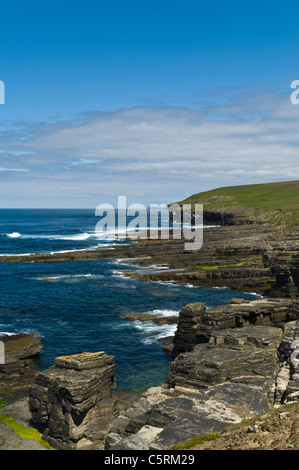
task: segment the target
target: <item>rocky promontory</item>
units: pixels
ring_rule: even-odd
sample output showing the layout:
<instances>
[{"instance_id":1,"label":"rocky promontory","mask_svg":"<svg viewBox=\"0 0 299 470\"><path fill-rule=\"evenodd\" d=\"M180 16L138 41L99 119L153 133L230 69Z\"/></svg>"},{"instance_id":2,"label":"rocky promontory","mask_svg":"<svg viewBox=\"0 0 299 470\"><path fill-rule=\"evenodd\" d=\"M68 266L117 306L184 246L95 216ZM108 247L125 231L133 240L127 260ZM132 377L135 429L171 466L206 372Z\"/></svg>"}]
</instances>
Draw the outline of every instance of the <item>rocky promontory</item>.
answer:
<instances>
[{"instance_id":1,"label":"rocky promontory","mask_svg":"<svg viewBox=\"0 0 299 470\"><path fill-rule=\"evenodd\" d=\"M174 346L173 353L174 357L182 352L192 351L195 345L212 341L211 335L215 335L215 331L221 331L232 330L247 326L270 326L282 328L285 323L298 319L299 301L290 299L278 299L266 298L252 301L240 299L231 299L231 304L214 307L207 310L205 304L201 303L190 304L183 307L180 313L178 327L174 339ZM258 330L252 330L255 334Z\"/></svg>"}]
</instances>

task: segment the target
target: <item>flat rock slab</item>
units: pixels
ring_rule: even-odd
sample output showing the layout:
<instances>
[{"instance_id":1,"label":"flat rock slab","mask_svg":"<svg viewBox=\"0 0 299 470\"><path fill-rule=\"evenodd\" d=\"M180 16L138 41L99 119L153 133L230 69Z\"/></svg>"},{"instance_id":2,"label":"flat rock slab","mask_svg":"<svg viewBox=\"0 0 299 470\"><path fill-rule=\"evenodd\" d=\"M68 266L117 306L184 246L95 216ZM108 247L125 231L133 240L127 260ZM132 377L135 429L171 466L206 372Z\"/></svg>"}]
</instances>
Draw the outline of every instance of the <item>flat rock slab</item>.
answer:
<instances>
[{"instance_id":1,"label":"flat rock slab","mask_svg":"<svg viewBox=\"0 0 299 470\"><path fill-rule=\"evenodd\" d=\"M1 334L0 339L5 345L5 354L6 362L8 358L16 360L17 359L23 359L31 357L36 355L42 350L43 346L41 343L39 334L17 334L13 335Z\"/></svg>"},{"instance_id":2,"label":"flat rock slab","mask_svg":"<svg viewBox=\"0 0 299 470\"><path fill-rule=\"evenodd\" d=\"M151 443L155 438L162 430L161 428L153 427L155 426L145 425L135 434L123 439L114 446L112 450L148 450Z\"/></svg>"},{"instance_id":3,"label":"flat rock slab","mask_svg":"<svg viewBox=\"0 0 299 470\"><path fill-rule=\"evenodd\" d=\"M242 419L254 416L257 411L262 412L269 410L268 403L261 391L262 384L255 384L254 390L246 384L231 383L219 385L203 392L185 392L178 396L167 398L159 403L153 404L146 410L138 404L122 416L113 427L113 431L108 439L109 450L117 450L121 449L130 450L136 449L136 441L140 449L163 450L176 444L198 436L220 431L228 425L239 423ZM128 434L120 438L121 434L128 432ZM240 401L240 396L244 397Z\"/></svg>"},{"instance_id":4,"label":"flat rock slab","mask_svg":"<svg viewBox=\"0 0 299 470\"><path fill-rule=\"evenodd\" d=\"M89 353L87 352L79 354L74 355L57 357L55 360L55 366L59 368L73 370L78 371L91 370L99 368L107 365L108 364L114 364L114 357L106 355L104 351L101 351L96 353Z\"/></svg>"}]
</instances>

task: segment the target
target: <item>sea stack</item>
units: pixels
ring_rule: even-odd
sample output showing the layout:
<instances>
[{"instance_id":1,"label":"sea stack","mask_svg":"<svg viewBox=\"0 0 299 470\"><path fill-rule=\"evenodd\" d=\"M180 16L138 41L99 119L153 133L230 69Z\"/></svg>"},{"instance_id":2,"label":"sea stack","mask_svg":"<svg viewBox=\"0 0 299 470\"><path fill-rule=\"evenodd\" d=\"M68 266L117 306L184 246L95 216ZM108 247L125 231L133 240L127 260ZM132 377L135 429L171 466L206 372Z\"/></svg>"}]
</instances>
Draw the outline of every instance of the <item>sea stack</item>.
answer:
<instances>
[{"instance_id":1,"label":"sea stack","mask_svg":"<svg viewBox=\"0 0 299 470\"><path fill-rule=\"evenodd\" d=\"M33 384L29 390L29 407L32 414L32 419L43 433L43 439L50 443L53 448L64 450L99 450L103 449L109 422L115 413L116 409L116 402L112 399L111 388L114 383L115 364L113 356L108 356L102 351L95 353L84 353L56 358L55 365L37 375Z\"/></svg>"}]
</instances>

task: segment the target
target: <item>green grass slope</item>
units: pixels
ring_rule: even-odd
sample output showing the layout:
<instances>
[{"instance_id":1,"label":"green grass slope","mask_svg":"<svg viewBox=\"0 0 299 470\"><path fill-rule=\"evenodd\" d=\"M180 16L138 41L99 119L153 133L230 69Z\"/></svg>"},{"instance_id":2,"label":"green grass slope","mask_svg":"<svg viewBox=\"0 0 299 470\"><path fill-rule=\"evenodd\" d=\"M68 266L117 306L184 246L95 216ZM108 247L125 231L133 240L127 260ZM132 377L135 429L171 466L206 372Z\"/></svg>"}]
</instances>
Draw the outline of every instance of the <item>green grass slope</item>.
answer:
<instances>
[{"instance_id":1,"label":"green grass slope","mask_svg":"<svg viewBox=\"0 0 299 470\"><path fill-rule=\"evenodd\" d=\"M256 220L263 220L275 225L281 225L290 228L298 228L299 218L299 180L294 181L282 182L225 187L212 190L196 194L184 200L179 202L179 204L202 203L204 207L204 211L218 212L226 214L230 213L236 216L247 217Z\"/></svg>"}]
</instances>

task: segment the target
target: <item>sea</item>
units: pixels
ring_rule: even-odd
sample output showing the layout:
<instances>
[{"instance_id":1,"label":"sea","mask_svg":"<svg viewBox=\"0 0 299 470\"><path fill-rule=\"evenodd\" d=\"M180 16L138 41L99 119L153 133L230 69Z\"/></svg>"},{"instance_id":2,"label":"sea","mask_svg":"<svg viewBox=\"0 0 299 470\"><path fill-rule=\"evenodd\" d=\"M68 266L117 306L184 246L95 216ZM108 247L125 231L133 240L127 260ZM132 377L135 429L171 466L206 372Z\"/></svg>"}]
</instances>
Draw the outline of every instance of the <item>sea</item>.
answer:
<instances>
[{"instance_id":1,"label":"sea","mask_svg":"<svg viewBox=\"0 0 299 470\"><path fill-rule=\"evenodd\" d=\"M163 383L169 371L170 356L160 346L159 339L175 335L176 325L158 325L152 322L128 321L125 316L136 313L154 314L160 317L178 315L184 305L195 302L205 302L208 308L228 303L232 297L251 299L261 297L254 293L244 293L225 288L201 288L191 284L179 285L172 283L141 281L123 276L123 270L144 269L136 264L133 259L111 259L65 262L38 263L34 262L6 263L1 261L2 255L27 255L35 253L50 253L109 248L112 253L117 245L131 243L109 234L100 233L95 229L98 221L94 210L82 209L0 209L0 331L11 334L22 333L37 333L41 335L43 346L37 365L39 369L43 370L53 365L56 357L84 352L104 351L115 357L116 371L116 389L123 390L127 389L144 390ZM166 266L151 266L146 269L166 269Z\"/></svg>"}]
</instances>

